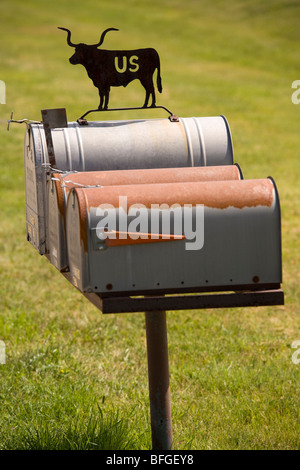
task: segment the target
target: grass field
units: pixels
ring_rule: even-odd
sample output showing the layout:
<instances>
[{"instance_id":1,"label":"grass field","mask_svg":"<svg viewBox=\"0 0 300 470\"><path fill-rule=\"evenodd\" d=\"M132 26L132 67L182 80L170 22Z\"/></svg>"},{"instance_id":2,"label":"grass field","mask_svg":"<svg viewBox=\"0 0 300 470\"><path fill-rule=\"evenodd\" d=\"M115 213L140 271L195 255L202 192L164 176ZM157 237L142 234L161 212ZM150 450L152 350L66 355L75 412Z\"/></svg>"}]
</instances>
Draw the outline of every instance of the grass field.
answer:
<instances>
[{"instance_id":1,"label":"grass field","mask_svg":"<svg viewBox=\"0 0 300 470\"><path fill-rule=\"evenodd\" d=\"M174 449L300 449L299 390L300 365L293 361L293 342L300 339L300 264L299 222L300 178L300 106L292 103L292 81L300 80L299 1L243 0L222 1L176 0L77 1L12 0L1 3L0 30L0 79L6 83L6 104L0 104L1 212L0 246L1 266L0 339L5 346L5 364L0 364L0 449L151 449L144 314L103 315L81 295L26 241L23 154L24 125L11 125L10 132L5 129L12 109L16 119L40 120L40 109L66 107L69 121L75 120L85 111L98 105L98 95L82 66L71 66L68 61L71 51L66 42L66 36L57 26L72 29L74 42L95 43L104 29L115 26L121 31L108 34L104 47L128 49L140 47L155 47L161 57L163 92L156 103L165 105L181 117L226 115L231 128L236 161L242 168L245 178L273 177L278 185L282 215L283 283L286 306L174 312L167 313ZM142 105L145 93L139 83L133 83L125 89L112 89L110 106ZM114 114L113 118L164 117L163 111L151 111Z\"/></svg>"}]
</instances>

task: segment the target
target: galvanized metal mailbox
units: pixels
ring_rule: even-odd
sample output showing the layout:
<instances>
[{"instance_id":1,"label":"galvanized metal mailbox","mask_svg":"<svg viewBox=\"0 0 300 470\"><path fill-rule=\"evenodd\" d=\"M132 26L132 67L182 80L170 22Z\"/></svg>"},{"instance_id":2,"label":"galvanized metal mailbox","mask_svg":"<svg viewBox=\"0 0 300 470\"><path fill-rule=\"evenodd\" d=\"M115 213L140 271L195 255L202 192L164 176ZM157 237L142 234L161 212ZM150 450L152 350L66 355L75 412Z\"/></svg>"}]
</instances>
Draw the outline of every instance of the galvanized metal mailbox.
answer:
<instances>
[{"instance_id":1,"label":"galvanized metal mailbox","mask_svg":"<svg viewBox=\"0 0 300 470\"><path fill-rule=\"evenodd\" d=\"M242 171L236 163L235 165L213 167L183 168L137 170L121 170L90 172L73 172L53 173L48 185L48 198L47 202L48 212L48 232L47 236L49 256L49 260L55 267L61 271L65 271L69 269L68 262L66 238L65 210L67 197L71 189L75 187L98 187L116 185L167 183L176 182L191 182L229 180L242 179Z\"/></svg>"},{"instance_id":2,"label":"galvanized metal mailbox","mask_svg":"<svg viewBox=\"0 0 300 470\"><path fill-rule=\"evenodd\" d=\"M73 188L68 197L66 216L67 242L71 281L81 292L88 293L128 295L195 291L262 289L281 284L281 240L279 200L274 182L270 179L256 180L237 180L113 186L94 188ZM144 219L135 220L136 214L132 215L129 209L140 207L144 210ZM160 213L161 218L153 229L153 216ZM167 212L169 222L165 231L162 220Z\"/></svg>"},{"instance_id":3,"label":"galvanized metal mailbox","mask_svg":"<svg viewBox=\"0 0 300 470\"><path fill-rule=\"evenodd\" d=\"M77 122L67 122L63 110L44 110L43 114L49 117L51 111L58 115L58 122L57 126L54 119L49 128L42 124L29 124L26 131L24 156L25 164L26 214L27 236L31 244L42 254L48 253L46 238L47 232L47 181L52 168L62 171L97 171L164 168L227 165L233 164L233 152L232 141L228 123L225 116L189 118L182 118L177 122L172 122L168 119L157 119L118 121L89 122L88 125L82 126Z\"/></svg>"}]
</instances>

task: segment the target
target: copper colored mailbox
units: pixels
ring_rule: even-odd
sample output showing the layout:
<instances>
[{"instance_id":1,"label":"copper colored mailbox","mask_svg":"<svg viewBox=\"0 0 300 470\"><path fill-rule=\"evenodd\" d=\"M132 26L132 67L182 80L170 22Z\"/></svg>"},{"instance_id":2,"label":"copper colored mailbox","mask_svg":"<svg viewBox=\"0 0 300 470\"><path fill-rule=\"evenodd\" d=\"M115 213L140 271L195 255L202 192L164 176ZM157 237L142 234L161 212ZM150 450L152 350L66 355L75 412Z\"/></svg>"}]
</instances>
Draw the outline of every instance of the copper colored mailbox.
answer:
<instances>
[{"instance_id":1,"label":"copper colored mailbox","mask_svg":"<svg viewBox=\"0 0 300 470\"><path fill-rule=\"evenodd\" d=\"M256 180L236 180L155 184L112 186L96 188L73 188L68 197L66 216L67 247L70 271L70 280L81 292L105 295L128 295L228 290L265 289L281 285L281 245L280 208L276 187L271 179ZM140 218L138 224L129 209L138 204L142 206L144 219ZM163 218L167 213L169 217L167 225L163 226ZM120 201L125 201L126 207L120 206Z\"/></svg>"}]
</instances>

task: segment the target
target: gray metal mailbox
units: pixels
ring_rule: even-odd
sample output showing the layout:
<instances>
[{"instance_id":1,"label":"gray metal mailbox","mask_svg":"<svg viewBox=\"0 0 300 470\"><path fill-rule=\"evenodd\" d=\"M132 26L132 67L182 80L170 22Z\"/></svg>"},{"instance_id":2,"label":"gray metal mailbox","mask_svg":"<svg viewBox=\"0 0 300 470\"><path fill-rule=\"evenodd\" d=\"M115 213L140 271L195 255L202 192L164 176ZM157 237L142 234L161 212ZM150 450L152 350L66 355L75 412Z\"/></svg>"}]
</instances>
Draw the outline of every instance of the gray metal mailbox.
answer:
<instances>
[{"instance_id":1,"label":"gray metal mailbox","mask_svg":"<svg viewBox=\"0 0 300 470\"><path fill-rule=\"evenodd\" d=\"M49 131L53 146L53 155L49 158L44 128L43 124L31 124L27 125L24 148L27 237L31 244L42 254L48 253L46 240L47 228L47 177L50 173L50 166L60 171L97 171L156 168L172 168L176 167L229 165L233 164L233 154L232 141L228 122L224 116L211 117L180 118L178 122L172 122L168 119L157 119L117 121L90 122L85 126L81 126L76 122L68 122L65 127L54 127Z\"/></svg>"},{"instance_id":2,"label":"gray metal mailbox","mask_svg":"<svg viewBox=\"0 0 300 470\"><path fill-rule=\"evenodd\" d=\"M239 180L112 186L97 188L73 188L68 197L66 218L68 254L70 270L70 280L81 292L116 295L130 295L192 291L264 289L281 283L281 237L279 200L274 182L270 179L256 180ZM183 222L178 230L175 225L175 215L166 232L160 222L156 229L156 239L150 239L150 228L144 239L132 233L133 217L128 209L139 203L147 212L140 228L147 226L157 208L163 213L172 212L173 205L177 204L175 210ZM185 208L189 209L189 223L194 227L193 231L199 238L197 247L191 247L185 224ZM116 216L116 224L112 231L105 225L99 214L103 216L106 205L106 223L108 215ZM126 198L126 208L120 206L120 198Z\"/></svg>"},{"instance_id":3,"label":"gray metal mailbox","mask_svg":"<svg viewBox=\"0 0 300 470\"><path fill-rule=\"evenodd\" d=\"M189 182L212 181L242 179L242 174L241 170L237 164L233 165L212 167L156 169L138 170L121 170L90 172L75 172L53 173L50 181L48 185L48 199L47 203L48 211L48 232L47 237L49 256L49 260L55 267L61 271L68 271L68 263L65 227L65 208L68 194L71 189L75 187L83 187L115 185L142 184L167 183L176 182Z\"/></svg>"}]
</instances>

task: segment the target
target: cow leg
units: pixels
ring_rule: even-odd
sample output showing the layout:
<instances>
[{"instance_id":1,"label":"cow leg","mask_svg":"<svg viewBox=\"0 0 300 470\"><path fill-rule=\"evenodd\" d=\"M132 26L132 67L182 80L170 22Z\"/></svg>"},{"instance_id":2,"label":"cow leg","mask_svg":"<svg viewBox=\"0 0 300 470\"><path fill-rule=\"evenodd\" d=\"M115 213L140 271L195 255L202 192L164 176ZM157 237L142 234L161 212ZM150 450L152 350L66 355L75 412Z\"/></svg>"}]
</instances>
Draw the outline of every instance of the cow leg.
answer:
<instances>
[{"instance_id":1,"label":"cow leg","mask_svg":"<svg viewBox=\"0 0 300 470\"><path fill-rule=\"evenodd\" d=\"M147 91L149 90L146 90L145 102L144 103L143 108L146 108L147 107L150 95L151 94Z\"/></svg>"},{"instance_id":2,"label":"cow leg","mask_svg":"<svg viewBox=\"0 0 300 470\"><path fill-rule=\"evenodd\" d=\"M103 104L104 96L103 92L99 90L100 102L98 109L100 110L103 109Z\"/></svg>"},{"instance_id":3,"label":"cow leg","mask_svg":"<svg viewBox=\"0 0 300 470\"><path fill-rule=\"evenodd\" d=\"M155 94L153 82L152 77L144 79L142 79L140 81L143 86L144 86L146 93L145 101L143 107L147 107L150 96L151 94L152 96L152 102L151 107L155 107Z\"/></svg>"},{"instance_id":4,"label":"cow leg","mask_svg":"<svg viewBox=\"0 0 300 470\"><path fill-rule=\"evenodd\" d=\"M153 78L151 78L153 77L149 78L149 85L148 89L150 94L152 97L152 102L151 107L155 107L156 102L155 95L155 91L153 83Z\"/></svg>"},{"instance_id":5,"label":"cow leg","mask_svg":"<svg viewBox=\"0 0 300 470\"><path fill-rule=\"evenodd\" d=\"M152 97L152 102L150 107L155 107L156 103L155 93L154 89L150 91L146 89L146 94L145 101L143 107L147 107L148 106L148 102L151 94Z\"/></svg>"},{"instance_id":6,"label":"cow leg","mask_svg":"<svg viewBox=\"0 0 300 470\"><path fill-rule=\"evenodd\" d=\"M109 99L110 88L109 87L106 91L105 89L104 98L105 96L104 105L104 109L108 109L108 105Z\"/></svg>"},{"instance_id":7,"label":"cow leg","mask_svg":"<svg viewBox=\"0 0 300 470\"><path fill-rule=\"evenodd\" d=\"M154 87L153 86L153 91L151 92L152 98L152 102L151 107L155 107L156 104L156 100Z\"/></svg>"}]
</instances>

